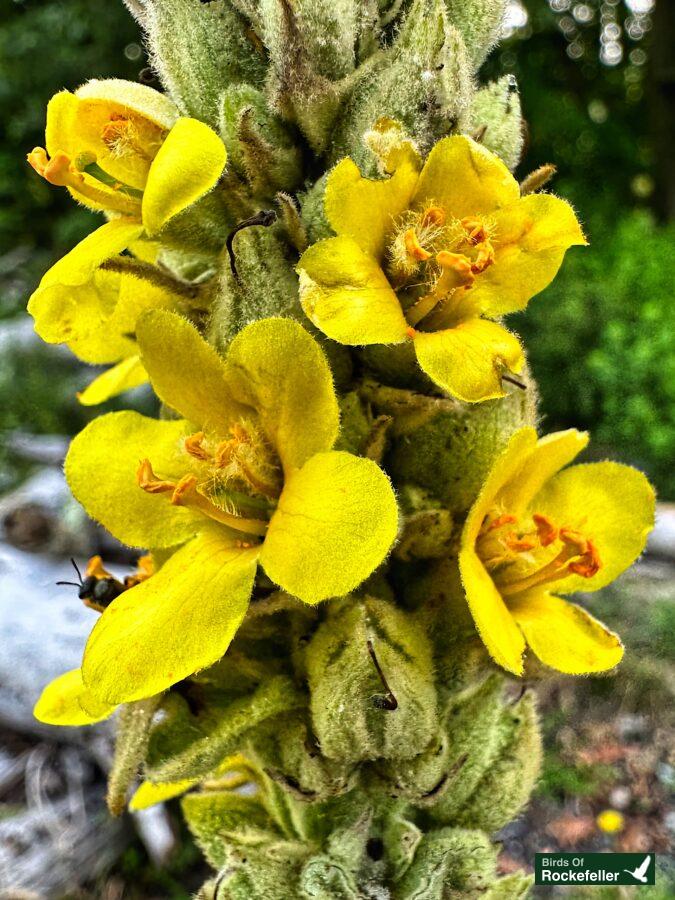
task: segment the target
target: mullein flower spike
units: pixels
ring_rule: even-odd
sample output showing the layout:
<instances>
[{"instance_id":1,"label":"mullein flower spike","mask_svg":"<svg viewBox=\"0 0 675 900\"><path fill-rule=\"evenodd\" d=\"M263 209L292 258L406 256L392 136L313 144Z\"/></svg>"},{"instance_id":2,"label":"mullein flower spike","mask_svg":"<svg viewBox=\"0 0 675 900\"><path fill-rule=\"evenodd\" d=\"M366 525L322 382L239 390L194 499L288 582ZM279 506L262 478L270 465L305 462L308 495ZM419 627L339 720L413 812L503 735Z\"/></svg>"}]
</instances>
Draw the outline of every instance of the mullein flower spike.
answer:
<instances>
[{"instance_id":1,"label":"mullein flower spike","mask_svg":"<svg viewBox=\"0 0 675 900\"><path fill-rule=\"evenodd\" d=\"M107 220L46 273L28 306L39 336L107 369L79 397L90 406L148 380L162 408L158 419L128 411L98 416L73 440L64 466L68 483L85 510L122 542L148 553L126 580L114 579L95 557L76 586L78 597L98 614L80 666L45 687L34 713L45 724L80 726L117 715L117 742L107 802L118 815L140 770L142 780L129 805L136 810L182 794L185 819L217 875L197 895L207 900L295 900L300 897L526 897L531 879L520 872L500 879L491 835L520 813L538 777L542 754L534 691L508 696L506 677L524 675L527 648L546 666L571 675L610 671L624 653L619 637L566 596L605 587L641 554L654 514L654 493L642 473L607 461L570 466L588 438L574 430L538 437L535 387L519 340L502 322L552 282L569 247L587 243L571 205L541 190L554 168L538 170L520 185L513 175L525 136L515 80L509 74L479 90L475 74L501 30L506 0L334 0L126 0L144 30L151 65L167 93L120 80L94 80L49 102L45 144L27 157L37 174Z\"/></svg>"}]
</instances>

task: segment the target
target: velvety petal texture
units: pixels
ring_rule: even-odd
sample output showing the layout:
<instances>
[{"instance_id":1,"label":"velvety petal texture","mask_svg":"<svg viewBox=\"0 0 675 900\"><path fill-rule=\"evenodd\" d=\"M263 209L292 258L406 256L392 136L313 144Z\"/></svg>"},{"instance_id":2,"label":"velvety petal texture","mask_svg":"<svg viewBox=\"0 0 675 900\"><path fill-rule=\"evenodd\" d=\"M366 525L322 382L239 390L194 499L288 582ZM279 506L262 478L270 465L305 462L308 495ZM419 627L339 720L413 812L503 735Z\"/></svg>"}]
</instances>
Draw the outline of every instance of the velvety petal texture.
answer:
<instances>
[{"instance_id":1,"label":"velvety petal texture","mask_svg":"<svg viewBox=\"0 0 675 900\"><path fill-rule=\"evenodd\" d=\"M139 488L136 478L139 462L146 457L151 459L156 472L165 478L178 480L186 471L179 454L183 439L189 430L184 421L158 421L133 412L124 411L101 416L92 421L72 442L65 463L66 478L74 495L91 517L102 524L117 538L130 546L159 548L172 546L184 542L195 534L203 519L199 513L185 507L162 502Z\"/></svg>"},{"instance_id":2,"label":"velvety petal texture","mask_svg":"<svg viewBox=\"0 0 675 900\"><path fill-rule=\"evenodd\" d=\"M147 781L142 782L133 795L129 803L129 810L133 812L149 808L180 796L199 783L199 779L185 779L180 781L165 783L154 783Z\"/></svg>"},{"instance_id":3,"label":"velvety petal texture","mask_svg":"<svg viewBox=\"0 0 675 900\"><path fill-rule=\"evenodd\" d=\"M330 338L344 344L359 345L399 343L405 339L408 326L395 293L375 257L366 253L352 237L340 237L322 241L309 248L303 255L298 264L301 304L309 319Z\"/></svg>"},{"instance_id":4,"label":"velvety petal texture","mask_svg":"<svg viewBox=\"0 0 675 900\"><path fill-rule=\"evenodd\" d=\"M384 560L396 537L398 521L396 500L388 478L374 462L342 452L318 453L301 469L287 478L277 509L271 520L261 554L261 562L270 578L287 591L307 603L316 603L327 598L343 595L357 587Z\"/></svg>"},{"instance_id":5,"label":"velvety petal texture","mask_svg":"<svg viewBox=\"0 0 675 900\"><path fill-rule=\"evenodd\" d=\"M421 173L411 204L420 207L428 203L444 207L458 219L483 213L491 213L519 201L520 191L518 183L503 162L482 145L464 136L453 136L440 140L431 151Z\"/></svg>"},{"instance_id":6,"label":"velvety petal texture","mask_svg":"<svg viewBox=\"0 0 675 900\"><path fill-rule=\"evenodd\" d=\"M542 291L554 278L562 263L566 250L575 245L583 245L587 243L572 207L561 199L549 194L531 194L495 214L495 263L481 274L471 292L471 297L485 314L499 316L525 308L530 298Z\"/></svg>"},{"instance_id":7,"label":"velvety petal texture","mask_svg":"<svg viewBox=\"0 0 675 900\"><path fill-rule=\"evenodd\" d=\"M477 402L506 396L501 377L504 372L521 372L524 360L523 352L518 339L499 324L485 319L473 318L465 321L453 328L434 332L417 331L414 337L414 344L419 364L425 373L440 387L459 399L468 402Z\"/></svg>"},{"instance_id":8,"label":"velvety petal texture","mask_svg":"<svg viewBox=\"0 0 675 900\"><path fill-rule=\"evenodd\" d=\"M97 269L105 260L118 254L141 235L143 228L137 223L116 219L102 226L89 235L47 272L28 303L28 312L34 317L36 331L47 342L56 343L84 338L91 333L102 328L114 308L105 290L101 290L94 277Z\"/></svg>"},{"instance_id":9,"label":"velvety petal texture","mask_svg":"<svg viewBox=\"0 0 675 900\"><path fill-rule=\"evenodd\" d=\"M123 360L94 379L78 396L79 402L86 406L98 405L126 391L136 387L146 382L148 378L147 373L138 355L134 355Z\"/></svg>"},{"instance_id":10,"label":"velvety petal texture","mask_svg":"<svg viewBox=\"0 0 675 900\"><path fill-rule=\"evenodd\" d=\"M320 347L301 325L289 319L271 318L252 323L236 336L228 349L226 377L229 389L238 402L256 410L263 429L277 451L286 472L300 467L316 453L331 449L339 432L339 410L330 368Z\"/></svg>"},{"instance_id":11,"label":"velvety petal texture","mask_svg":"<svg viewBox=\"0 0 675 900\"><path fill-rule=\"evenodd\" d=\"M556 591L567 594L576 591L594 591L610 583L631 565L644 549L648 535L654 525L655 511L655 493L644 474L629 466L607 461L575 466L560 472L548 481L532 501L532 508L546 515L554 516L568 526L591 536L598 547L602 565L597 574L590 578L573 575L556 584Z\"/></svg>"},{"instance_id":12,"label":"velvety petal texture","mask_svg":"<svg viewBox=\"0 0 675 900\"><path fill-rule=\"evenodd\" d=\"M623 655L623 646L618 636L580 607L548 593L542 592L525 596L511 605L511 613L521 629L531 649L543 663L566 674L579 675L608 671L618 665Z\"/></svg>"},{"instance_id":13,"label":"velvety petal texture","mask_svg":"<svg viewBox=\"0 0 675 900\"><path fill-rule=\"evenodd\" d=\"M207 125L195 119L182 118L177 121L159 150L149 171L142 203L142 219L147 233L151 236L157 234L171 219L205 195L215 186L224 170L227 156L223 142Z\"/></svg>"},{"instance_id":14,"label":"velvety petal texture","mask_svg":"<svg viewBox=\"0 0 675 900\"><path fill-rule=\"evenodd\" d=\"M342 160L328 176L325 198L326 217L339 237L318 242L303 253L298 265L301 306L314 325L334 340L347 345L394 344L413 336L420 368L443 390L462 401L471 403L504 397L501 374L522 370L523 353L517 338L493 319L524 307L529 299L552 281L569 246L586 243L572 207L554 196L539 194L521 197L519 184L501 160L482 145L463 135L441 139L432 149L420 173L413 154L402 154L392 177L373 181L362 177L353 160ZM450 309L455 317L448 325Z\"/></svg>"},{"instance_id":15,"label":"velvety petal texture","mask_svg":"<svg viewBox=\"0 0 675 900\"><path fill-rule=\"evenodd\" d=\"M526 428L518 430L497 459L465 523L458 562L468 604L480 634L495 662L514 674L523 674L522 656L526 642L543 663L565 673L582 674L609 670L618 664L624 652L619 637L579 607L564 600L554 594L596 590L608 584L630 565L643 550L654 519L654 492L644 475L635 469L608 461L564 468L586 445L588 436L573 429L537 439L534 429ZM507 540L498 536L507 528L536 537L538 527L548 529L538 549L536 539L519 558ZM566 560L580 558L577 570L569 571ZM579 548L570 556L565 554L570 546ZM562 563L553 562L562 551Z\"/></svg>"},{"instance_id":16,"label":"velvety petal texture","mask_svg":"<svg viewBox=\"0 0 675 900\"><path fill-rule=\"evenodd\" d=\"M460 572L470 610L480 636L492 657L498 665L515 675L522 675L523 671L522 657L526 646L524 638L511 613L481 561L473 549L469 547L462 550L459 557Z\"/></svg>"},{"instance_id":17,"label":"velvety petal texture","mask_svg":"<svg viewBox=\"0 0 675 900\"><path fill-rule=\"evenodd\" d=\"M226 434L234 420L252 410L234 400L227 383L225 362L215 349L204 340L194 326L180 315L158 310L149 312L140 317L137 326L137 337L142 359L156 393L161 400L193 424L205 430L214 429Z\"/></svg>"},{"instance_id":18,"label":"velvety petal texture","mask_svg":"<svg viewBox=\"0 0 675 900\"><path fill-rule=\"evenodd\" d=\"M80 668L66 672L58 677L45 687L33 710L33 714L37 720L49 725L66 726L80 726L93 724L108 718L114 711L117 705L102 704L92 697L96 709L96 714L87 713L81 704L88 692L84 685Z\"/></svg>"},{"instance_id":19,"label":"velvety petal texture","mask_svg":"<svg viewBox=\"0 0 675 900\"><path fill-rule=\"evenodd\" d=\"M110 703L122 703L155 695L191 674L217 661L225 652L246 612L256 571L257 550L237 547L225 529L209 528L174 553L155 575L120 595L103 613L92 633L86 647L82 670L84 683L96 696Z\"/></svg>"},{"instance_id":20,"label":"velvety petal texture","mask_svg":"<svg viewBox=\"0 0 675 900\"><path fill-rule=\"evenodd\" d=\"M386 242L395 221L408 207L418 178L418 171L409 159L402 160L393 175L388 179L371 180L363 177L355 163L350 159L343 159L329 174L326 186L325 201L325 210L328 221L337 234L352 238L365 253L381 259L385 250Z\"/></svg>"}]
</instances>

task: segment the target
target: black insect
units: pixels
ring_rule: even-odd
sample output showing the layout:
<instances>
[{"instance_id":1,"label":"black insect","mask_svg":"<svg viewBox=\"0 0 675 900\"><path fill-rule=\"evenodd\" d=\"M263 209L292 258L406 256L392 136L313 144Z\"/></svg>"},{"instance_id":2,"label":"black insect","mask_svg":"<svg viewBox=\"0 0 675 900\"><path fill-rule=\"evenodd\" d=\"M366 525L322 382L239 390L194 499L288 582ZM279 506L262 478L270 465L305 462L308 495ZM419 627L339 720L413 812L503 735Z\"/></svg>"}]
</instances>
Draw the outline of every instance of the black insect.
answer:
<instances>
[{"instance_id":1,"label":"black insect","mask_svg":"<svg viewBox=\"0 0 675 900\"><path fill-rule=\"evenodd\" d=\"M114 600L127 589L127 585L121 582L108 573L103 567L100 556L95 556L89 561L83 578L74 558L71 562L77 574L79 580L77 583L68 581L58 581L57 585L68 585L78 588L78 597L88 606L98 611L103 611Z\"/></svg>"}]
</instances>

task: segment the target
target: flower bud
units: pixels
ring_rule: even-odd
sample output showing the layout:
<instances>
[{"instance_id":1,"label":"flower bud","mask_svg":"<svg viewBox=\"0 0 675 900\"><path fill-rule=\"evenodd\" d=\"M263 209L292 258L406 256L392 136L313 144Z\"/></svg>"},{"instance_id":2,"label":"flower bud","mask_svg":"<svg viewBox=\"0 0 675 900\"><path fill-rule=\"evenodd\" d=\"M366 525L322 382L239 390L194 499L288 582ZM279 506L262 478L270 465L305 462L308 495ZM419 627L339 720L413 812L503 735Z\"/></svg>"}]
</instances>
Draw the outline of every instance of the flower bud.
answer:
<instances>
[{"instance_id":1,"label":"flower bud","mask_svg":"<svg viewBox=\"0 0 675 900\"><path fill-rule=\"evenodd\" d=\"M409 615L387 602L367 597L363 599L350 598L331 605L327 617L308 646L307 657L313 727L322 752L328 758L354 762L381 757L407 759L422 751L437 730L436 693L434 687L430 644L425 635L415 627Z\"/></svg>"},{"instance_id":2,"label":"flower bud","mask_svg":"<svg viewBox=\"0 0 675 900\"><path fill-rule=\"evenodd\" d=\"M434 398L413 392L384 387L371 382L365 384L362 393L372 404L376 412L396 416L390 433L390 450L385 460L385 466L397 484L410 484L425 489L452 512L461 514L470 508L495 460L515 431L521 427L535 424L536 398L533 382L527 377L525 390L509 385L506 398L468 405L449 399Z\"/></svg>"},{"instance_id":3,"label":"flower bud","mask_svg":"<svg viewBox=\"0 0 675 900\"><path fill-rule=\"evenodd\" d=\"M449 19L458 30L462 36L468 49L474 72L478 70L490 51L499 40L507 4L507 0L444 0Z\"/></svg>"},{"instance_id":4,"label":"flower bud","mask_svg":"<svg viewBox=\"0 0 675 900\"><path fill-rule=\"evenodd\" d=\"M247 21L236 9L236 4L227 0L216 3L198 3L193 0L153 0L145 5L142 23L146 30L152 62L164 85L183 112L217 127L219 115L219 97L229 85L245 82L259 84L264 80L266 68L264 49Z\"/></svg>"},{"instance_id":5,"label":"flower bud","mask_svg":"<svg viewBox=\"0 0 675 900\"><path fill-rule=\"evenodd\" d=\"M365 174L376 174L376 165L363 138L383 116L400 123L421 151L428 151L438 138L451 132L467 111L471 90L471 76L464 43L458 31L448 20L442 0L414 0L393 44L381 58L373 57L372 66L363 66L363 71L353 90L335 135L331 159L334 163L344 155L350 155Z\"/></svg>"},{"instance_id":6,"label":"flower bud","mask_svg":"<svg viewBox=\"0 0 675 900\"><path fill-rule=\"evenodd\" d=\"M468 118L467 133L479 136L483 145L500 157L510 169L514 170L521 158L524 142L524 127L518 90L514 77L507 75L478 91L473 98Z\"/></svg>"}]
</instances>

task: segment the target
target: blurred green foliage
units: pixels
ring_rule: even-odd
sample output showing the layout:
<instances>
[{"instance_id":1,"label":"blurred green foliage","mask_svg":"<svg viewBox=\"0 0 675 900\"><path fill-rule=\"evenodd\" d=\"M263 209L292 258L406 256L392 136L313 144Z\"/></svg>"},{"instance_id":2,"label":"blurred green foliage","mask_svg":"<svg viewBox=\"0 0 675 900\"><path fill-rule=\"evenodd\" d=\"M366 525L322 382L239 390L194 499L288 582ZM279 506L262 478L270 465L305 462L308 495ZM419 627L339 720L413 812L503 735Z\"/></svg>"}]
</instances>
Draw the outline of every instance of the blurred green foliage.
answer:
<instances>
[{"instance_id":1,"label":"blurred green foliage","mask_svg":"<svg viewBox=\"0 0 675 900\"><path fill-rule=\"evenodd\" d=\"M675 367L670 349L675 322L669 282L674 229L655 225L647 212L653 190L653 144L648 103L649 15L635 15L635 4L598 0L523 0L524 13L517 14L512 32L487 63L482 74L486 80L514 71L519 83L529 132L528 149L519 172L524 174L543 162L554 161L560 170L552 189L573 202L585 223L592 247L571 252L556 282L511 323L527 340L530 358L541 388L544 425L548 430L573 426L591 429L596 452L637 464L651 474L664 498L675 498L675 476L667 461L675 432ZM0 323L17 315L44 269L93 227L95 218L34 175L25 162L25 153L42 142L46 102L58 88L74 88L87 78L113 76L136 79L146 64L137 27L119 0L5 0L0 11L0 113L3 131L0 146ZM0 369L0 434L18 427L37 432L76 431L92 413L78 408L73 392L88 378L62 356L46 349L3 351Z\"/></svg>"},{"instance_id":2,"label":"blurred green foliage","mask_svg":"<svg viewBox=\"0 0 675 900\"><path fill-rule=\"evenodd\" d=\"M646 470L666 497L675 497L675 473L672 466L673 439L675 432L675 357L671 351L675 326L672 267L675 226L657 227L648 213L637 211L622 215L614 227L596 220L590 232L591 247L572 250L559 277L547 290L533 300L527 311L510 321L525 340L534 372L542 391L545 430L573 426L589 429L594 437L593 453L620 459Z\"/></svg>"}]
</instances>

